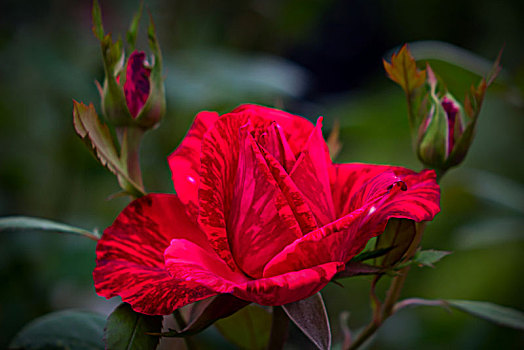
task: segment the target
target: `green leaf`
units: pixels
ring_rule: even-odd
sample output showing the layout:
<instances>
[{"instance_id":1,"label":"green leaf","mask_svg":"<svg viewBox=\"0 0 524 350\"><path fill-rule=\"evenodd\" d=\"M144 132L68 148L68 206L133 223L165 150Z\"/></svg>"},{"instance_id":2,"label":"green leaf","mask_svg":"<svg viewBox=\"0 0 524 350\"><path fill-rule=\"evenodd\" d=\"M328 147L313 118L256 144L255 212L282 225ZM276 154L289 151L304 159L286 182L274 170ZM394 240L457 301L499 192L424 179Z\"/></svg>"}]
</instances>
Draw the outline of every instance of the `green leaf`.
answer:
<instances>
[{"instance_id":1,"label":"green leaf","mask_svg":"<svg viewBox=\"0 0 524 350\"><path fill-rule=\"evenodd\" d=\"M183 337L195 334L200 332L208 327L218 320L229 316L241 309L250 304L250 302L239 299L230 294L221 294L192 304L189 317L189 320L186 327L179 331L173 330L160 334L165 337Z\"/></svg>"},{"instance_id":2,"label":"green leaf","mask_svg":"<svg viewBox=\"0 0 524 350\"><path fill-rule=\"evenodd\" d=\"M472 315L492 322L503 326L517 329L524 330L524 312L518 310L488 302L464 300L444 300L451 306L454 308Z\"/></svg>"},{"instance_id":3,"label":"green leaf","mask_svg":"<svg viewBox=\"0 0 524 350\"><path fill-rule=\"evenodd\" d=\"M163 316L151 316L138 313L132 310L131 306L126 303L122 303L113 311L107 320L104 339L107 349L113 350L126 349L141 349L146 350L151 349L155 349L159 341L159 336L146 333L157 333L161 332Z\"/></svg>"},{"instance_id":4,"label":"green leaf","mask_svg":"<svg viewBox=\"0 0 524 350\"><path fill-rule=\"evenodd\" d=\"M97 231L93 232L80 228L74 227L69 225L40 218L20 216L15 216L11 217L4 217L0 218L0 231L46 231L81 235L96 241L100 238L100 234Z\"/></svg>"},{"instance_id":5,"label":"green leaf","mask_svg":"<svg viewBox=\"0 0 524 350\"><path fill-rule=\"evenodd\" d=\"M430 249L431 250L426 250L418 251L414 256L412 261L415 263L423 266L434 267L433 264L439 261L444 257L452 253L453 252L447 251L434 250Z\"/></svg>"},{"instance_id":6,"label":"green leaf","mask_svg":"<svg viewBox=\"0 0 524 350\"><path fill-rule=\"evenodd\" d=\"M385 267L393 266L396 263L401 260L413 242L416 235L416 227L413 220L392 218L388 222L385 231L377 237L376 246L375 245L376 250L386 249L388 248L391 250L386 254L377 258L375 261L375 265Z\"/></svg>"},{"instance_id":7,"label":"green leaf","mask_svg":"<svg viewBox=\"0 0 524 350\"><path fill-rule=\"evenodd\" d=\"M331 348L331 333L328 316L325 307L321 294L317 293L309 298L292 303L284 305L282 307L288 316L295 324L317 347L317 348L322 350Z\"/></svg>"},{"instance_id":8,"label":"green leaf","mask_svg":"<svg viewBox=\"0 0 524 350\"><path fill-rule=\"evenodd\" d=\"M216 327L225 338L243 349L265 349L269 340L271 323L271 314L263 308L255 304L251 304L237 312L231 316L218 321L215 324Z\"/></svg>"},{"instance_id":9,"label":"green leaf","mask_svg":"<svg viewBox=\"0 0 524 350\"><path fill-rule=\"evenodd\" d=\"M120 158L108 126L100 120L92 103L87 107L85 104L74 101L74 126L77 133L93 152L98 161L112 172L119 177L119 182L123 182L120 178L124 179L127 182L125 190L134 195L139 196L145 195L145 190L130 178L124 165Z\"/></svg>"},{"instance_id":10,"label":"green leaf","mask_svg":"<svg viewBox=\"0 0 524 350\"><path fill-rule=\"evenodd\" d=\"M39 350L47 349L80 350L104 350L104 344L102 340L105 321L105 316L89 312L67 310L48 314L34 320L25 326L15 337L9 345L9 349Z\"/></svg>"},{"instance_id":11,"label":"green leaf","mask_svg":"<svg viewBox=\"0 0 524 350\"><path fill-rule=\"evenodd\" d=\"M408 96L412 95L413 90L423 85L426 78L426 71L417 69L416 62L406 44L397 52L393 54L391 58L391 63L383 60L384 67L390 79L400 85Z\"/></svg>"},{"instance_id":12,"label":"green leaf","mask_svg":"<svg viewBox=\"0 0 524 350\"><path fill-rule=\"evenodd\" d=\"M501 326L513 328L520 330L524 330L524 312L511 308L484 301L458 300L454 299L434 300L416 298L412 298L398 302L395 306L395 312L403 308L410 306L435 306L447 308L451 307L455 309L492 322Z\"/></svg>"}]
</instances>

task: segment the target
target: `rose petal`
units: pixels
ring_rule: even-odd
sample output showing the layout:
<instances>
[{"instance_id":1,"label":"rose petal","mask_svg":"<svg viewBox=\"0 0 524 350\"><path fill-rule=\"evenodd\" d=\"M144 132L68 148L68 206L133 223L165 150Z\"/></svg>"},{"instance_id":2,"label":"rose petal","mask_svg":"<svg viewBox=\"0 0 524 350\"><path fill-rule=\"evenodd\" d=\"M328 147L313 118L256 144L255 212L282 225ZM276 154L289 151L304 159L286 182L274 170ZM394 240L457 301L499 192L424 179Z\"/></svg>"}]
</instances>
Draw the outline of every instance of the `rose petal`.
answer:
<instances>
[{"instance_id":1,"label":"rose petal","mask_svg":"<svg viewBox=\"0 0 524 350\"><path fill-rule=\"evenodd\" d=\"M359 204L361 208L356 208L345 216L317 230L313 231L289 245L266 265L264 272L265 277L281 274L287 271L298 270L322 264L331 261L341 261L346 262L362 250L369 239L383 232L389 218L393 217L411 219L416 221L431 220L440 210L439 205L440 195L434 172L426 170L418 174L405 169L398 169L397 173L405 172L397 176L390 171L391 167L383 167L384 173L377 175L361 186L348 201Z\"/></svg>"},{"instance_id":2,"label":"rose petal","mask_svg":"<svg viewBox=\"0 0 524 350\"><path fill-rule=\"evenodd\" d=\"M149 79L150 73L150 69L146 68L144 64L145 62L145 53L143 52L134 51L130 56L127 63L126 76L126 80L124 86L124 91L128 108L133 118L136 118L147 100L150 92L150 83Z\"/></svg>"},{"instance_id":3,"label":"rose petal","mask_svg":"<svg viewBox=\"0 0 524 350\"><path fill-rule=\"evenodd\" d=\"M260 147L260 151L264 157L267 166L271 172L280 189L285 197L300 227L302 234L305 234L313 230L318 228L315 218L302 194L296 186L289 175L274 157L270 154L264 148Z\"/></svg>"},{"instance_id":4,"label":"rose petal","mask_svg":"<svg viewBox=\"0 0 524 350\"><path fill-rule=\"evenodd\" d=\"M123 210L112 225L106 229L96 248L96 266L93 272L95 287L98 294L107 298L118 295L132 306L135 311L147 314L165 315L184 305L217 294L201 285L181 280L173 279L165 269L163 253L173 238L187 238L205 247L206 243L205 237L196 226L187 217L183 206L175 195L153 194L136 200Z\"/></svg>"},{"instance_id":5,"label":"rose petal","mask_svg":"<svg viewBox=\"0 0 524 350\"><path fill-rule=\"evenodd\" d=\"M210 251L186 239L173 239L164 254L166 269L177 279L196 283L219 293L229 293L231 283L242 283L250 280L245 275L239 272L234 272L214 251Z\"/></svg>"},{"instance_id":6,"label":"rose petal","mask_svg":"<svg viewBox=\"0 0 524 350\"><path fill-rule=\"evenodd\" d=\"M250 281L246 284L237 286L233 289L232 294L242 299L252 301L259 304L271 306L278 305L282 305L304 299L318 292L333 278L335 274L341 271L345 268L345 264L341 262L330 262L324 264L301 270L287 273L269 278L264 278L256 280Z\"/></svg>"},{"instance_id":7,"label":"rose petal","mask_svg":"<svg viewBox=\"0 0 524 350\"><path fill-rule=\"evenodd\" d=\"M322 118L319 118L315 127L312 131L307 142L290 174L291 178L302 193L317 220L319 227L335 220L335 214L330 186L329 169L331 162L326 144L322 136L321 130L322 124Z\"/></svg>"},{"instance_id":8,"label":"rose petal","mask_svg":"<svg viewBox=\"0 0 524 350\"><path fill-rule=\"evenodd\" d=\"M240 271L233 258L228 240L226 225L226 219L229 215L238 161L239 128L246 123L247 119L241 115L229 114L223 116L215 122L214 127L207 132L202 140L201 155L200 185L198 192L199 213L198 221L202 229L206 234L210 243L222 260L226 262L233 271Z\"/></svg>"},{"instance_id":9,"label":"rose petal","mask_svg":"<svg viewBox=\"0 0 524 350\"><path fill-rule=\"evenodd\" d=\"M328 283L337 272L343 270L344 264L340 262L332 262L300 271L295 271L274 277L253 280L243 279L242 275L235 273L214 253L208 253L192 242L180 240L173 240L172 244L166 251L166 267L175 279L187 280L213 290L218 293L230 293L239 298L263 305L281 305L306 298L316 293Z\"/></svg>"},{"instance_id":10,"label":"rose petal","mask_svg":"<svg viewBox=\"0 0 524 350\"><path fill-rule=\"evenodd\" d=\"M274 121L280 126L289 145L295 156L301 152L315 126L310 121L306 119L275 108L270 108L258 105L250 104L244 104L233 110L232 113L240 113L253 121L255 129L258 127L257 120Z\"/></svg>"},{"instance_id":11,"label":"rose petal","mask_svg":"<svg viewBox=\"0 0 524 350\"><path fill-rule=\"evenodd\" d=\"M198 215L198 189L200 182L200 157L202 140L205 134L213 125L219 117L218 113L205 111L197 114L193 123L182 142L168 158L169 165L172 175L174 186L177 194L182 202L187 206L187 210L190 216L196 218Z\"/></svg>"},{"instance_id":12,"label":"rose petal","mask_svg":"<svg viewBox=\"0 0 524 350\"><path fill-rule=\"evenodd\" d=\"M365 201L365 197L371 196L380 188L384 189L384 185L378 186L379 182L391 177L396 177L404 182L412 194L415 189L418 197L419 197L417 205L427 210L420 213L418 217L424 217L424 215L431 218L439 212L440 191L438 185L436 184L434 172L427 170L417 173L402 167L382 165L374 165L358 163L352 163L350 164L334 164L331 175L333 199L337 217L341 217L362 206ZM420 218L418 221L432 219L424 219ZM413 211L410 215L417 214ZM429 192L424 194L425 189ZM394 178L389 179L394 182Z\"/></svg>"},{"instance_id":13,"label":"rose petal","mask_svg":"<svg viewBox=\"0 0 524 350\"><path fill-rule=\"evenodd\" d=\"M287 245L302 235L299 225L289 204L272 175L250 131L250 124L240 128L240 146L237 172L234 184L233 195L227 228L229 241L234 258L239 267L248 275L255 278L261 277L264 266L271 258Z\"/></svg>"},{"instance_id":14,"label":"rose petal","mask_svg":"<svg viewBox=\"0 0 524 350\"><path fill-rule=\"evenodd\" d=\"M274 122L282 126L283 131L288 130L289 134L284 135L293 151L298 152L307 140L307 136L313 128L312 124L305 119L279 110L253 105L244 105L239 107L232 112L222 116L216 121L213 128L206 133L202 141L201 156L200 186L198 194L199 200L199 224L207 235L211 245L222 259L235 271L240 271L233 258L228 241L225 218L229 217L234 181L238 164L239 142L239 128L250 121L255 131L266 130Z\"/></svg>"},{"instance_id":15,"label":"rose petal","mask_svg":"<svg viewBox=\"0 0 524 350\"><path fill-rule=\"evenodd\" d=\"M267 130L264 134L265 137L261 137L257 142L258 144L270 153L285 170L286 172L290 172L296 162L296 159L290 146L285 137L281 127L276 122L272 122Z\"/></svg>"}]
</instances>

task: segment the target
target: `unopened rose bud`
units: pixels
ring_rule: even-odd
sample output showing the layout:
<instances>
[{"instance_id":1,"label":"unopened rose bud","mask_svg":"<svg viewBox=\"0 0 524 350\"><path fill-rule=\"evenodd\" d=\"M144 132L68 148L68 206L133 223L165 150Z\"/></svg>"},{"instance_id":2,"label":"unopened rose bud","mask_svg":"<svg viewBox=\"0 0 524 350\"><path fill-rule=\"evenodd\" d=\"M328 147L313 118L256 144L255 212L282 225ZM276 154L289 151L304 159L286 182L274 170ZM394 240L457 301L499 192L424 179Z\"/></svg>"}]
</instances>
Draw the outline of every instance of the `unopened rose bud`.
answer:
<instances>
[{"instance_id":1,"label":"unopened rose bud","mask_svg":"<svg viewBox=\"0 0 524 350\"><path fill-rule=\"evenodd\" d=\"M116 126L137 126L147 129L154 127L160 121L164 114L165 110L165 100L163 83L151 80L161 75L152 74L153 67L147 62L145 52L133 51L128 60L125 66L125 76L123 68L120 74L115 78L118 89L110 89L109 84L105 84L102 93L102 104L106 117ZM124 98L111 96L112 93L123 94ZM151 86L161 87L161 89L155 89ZM153 93L157 95L152 96Z\"/></svg>"},{"instance_id":2,"label":"unopened rose bud","mask_svg":"<svg viewBox=\"0 0 524 350\"><path fill-rule=\"evenodd\" d=\"M151 60L147 60L145 52L134 50L126 60L121 39L113 43L110 34L104 34L102 25L100 11L96 1L93 13L95 34L100 41L103 55L105 75L104 86L99 88L101 96L103 112L108 121L115 127L138 127L145 130L155 127L161 120L165 112L165 96L162 72L162 59L152 20L148 29L149 45L152 52ZM141 11L138 12L133 21L128 37L128 45L133 51L136 38L136 34Z\"/></svg>"},{"instance_id":3,"label":"unopened rose bud","mask_svg":"<svg viewBox=\"0 0 524 350\"><path fill-rule=\"evenodd\" d=\"M474 132L480 108L480 103L475 113L466 114L463 106L448 92L440 95L437 91L437 80L429 64L426 69L429 88L426 98L429 103L429 108L427 113L422 119L417 138L417 153L420 160L427 166L437 170L442 173L454 166L460 164L466 155L469 148L473 140ZM483 98L484 90L479 96L479 102Z\"/></svg>"},{"instance_id":4,"label":"unopened rose bud","mask_svg":"<svg viewBox=\"0 0 524 350\"><path fill-rule=\"evenodd\" d=\"M442 176L448 169L461 163L465 157L473 141L476 125L486 90L493 82L501 69L500 65L501 51L495 62L491 71L478 85L472 85L462 105L447 91L437 88L437 80L429 65L423 70L417 68L416 61L405 44L398 52L392 55L391 62L384 61L384 66L390 78L402 87L407 96L408 104L408 114L414 144L418 156L424 165L435 170Z\"/></svg>"}]
</instances>

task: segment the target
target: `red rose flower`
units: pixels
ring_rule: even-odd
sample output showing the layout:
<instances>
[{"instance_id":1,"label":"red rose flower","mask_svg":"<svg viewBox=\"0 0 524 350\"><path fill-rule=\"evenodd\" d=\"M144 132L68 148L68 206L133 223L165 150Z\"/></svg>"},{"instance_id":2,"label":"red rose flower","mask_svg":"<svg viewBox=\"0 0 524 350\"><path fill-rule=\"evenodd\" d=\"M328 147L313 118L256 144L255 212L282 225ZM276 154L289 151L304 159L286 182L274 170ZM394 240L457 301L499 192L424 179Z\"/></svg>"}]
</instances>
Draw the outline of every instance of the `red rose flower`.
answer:
<instances>
[{"instance_id":1,"label":"red rose flower","mask_svg":"<svg viewBox=\"0 0 524 350\"><path fill-rule=\"evenodd\" d=\"M209 112L199 113L185 138L169 159L177 195L151 194L132 202L105 231L97 246L97 265L94 271L95 287L99 295L109 298L118 294L137 311L148 314L167 314L184 305L221 293L230 293L239 298L264 305L280 305L306 298L322 289L348 261L363 249L369 239L383 232L389 218L405 218L417 221L430 220L438 213L440 195L434 172L427 170L418 173L399 167L359 164L332 164L322 135L320 118L315 126L305 119L274 109L251 105L244 105L225 115Z\"/></svg>"}]
</instances>

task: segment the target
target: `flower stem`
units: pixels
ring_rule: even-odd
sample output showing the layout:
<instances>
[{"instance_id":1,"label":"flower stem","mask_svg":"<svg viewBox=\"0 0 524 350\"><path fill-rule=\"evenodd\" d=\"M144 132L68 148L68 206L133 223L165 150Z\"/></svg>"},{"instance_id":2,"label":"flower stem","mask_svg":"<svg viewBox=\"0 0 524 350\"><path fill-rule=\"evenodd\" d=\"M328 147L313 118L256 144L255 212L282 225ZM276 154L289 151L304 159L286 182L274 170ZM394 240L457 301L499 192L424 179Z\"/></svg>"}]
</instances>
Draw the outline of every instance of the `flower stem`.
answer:
<instances>
[{"instance_id":1,"label":"flower stem","mask_svg":"<svg viewBox=\"0 0 524 350\"><path fill-rule=\"evenodd\" d=\"M278 306L273 306L273 313L271 329L270 336L267 349L276 350L282 349L287 338L289 325L289 319L282 307Z\"/></svg>"},{"instance_id":2,"label":"flower stem","mask_svg":"<svg viewBox=\"0 0 524 350\"><path fill-rule=\"evenodd\" d=\"M121 186L125 191L139 198L144 192L145 194L140 166L139 151L142 137L144 133L144 130L138 127L117 127L116 131L120 146L120 155L121 161L125 168L129 177L134 184L122 178L118 178Z\"/></svg>"},{"instance_id":3,"label":"flower stem","mask_svg":"<svg viewBox=\"0 0 524 350\"><path fill-rule=\"evenodd\" d=\"M348 350L355 350L373 335L385 320L394 314L399 309L395 307L396 303L400 296L403 287L410 269L410 265L401 270L397 276L393 277L380 311L374 310L373 319L359 335L351 345ZM415 253L419 246L426 225L425 221L417 224L416 229L416 234L411 245L405 255L405 259L410 259ZM374 292L376 281L374 281L372 285L372 289Z\"/></svg>"},{"instance_id":4,"label":"flower stem","mask_svg":"<svg viewBox=\"0 0 524 350\"><path fill-rule=\"evenodd\" d=\"M381 325L373 321L368 324L368 325L358 336L348 349L349 350L355 350L359 348L364 342L374 334L379 327Z\"/></svg>"}]
</instances>

